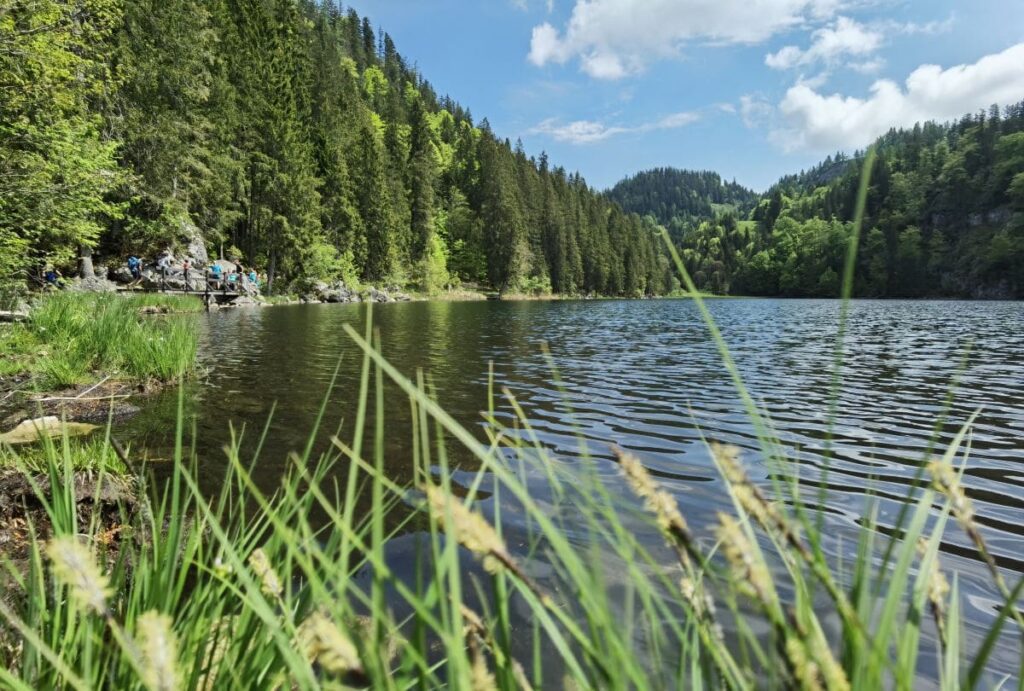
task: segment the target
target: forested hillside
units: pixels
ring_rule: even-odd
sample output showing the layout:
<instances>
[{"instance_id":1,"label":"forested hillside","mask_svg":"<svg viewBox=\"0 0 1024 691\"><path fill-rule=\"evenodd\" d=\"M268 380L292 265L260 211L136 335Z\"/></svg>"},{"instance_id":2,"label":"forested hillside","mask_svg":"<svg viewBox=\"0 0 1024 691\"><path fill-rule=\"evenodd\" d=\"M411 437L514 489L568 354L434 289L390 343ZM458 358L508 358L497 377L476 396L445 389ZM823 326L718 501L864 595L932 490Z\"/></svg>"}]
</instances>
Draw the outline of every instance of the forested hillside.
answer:
<instances>
[{"instance_id":1,"label":"forested hillside","mask_svg":"<svg viewBox=\"0 0 1024 691\"><path fill-rule=\"evenodd\" d=\"M856 295L874 297L1024 297L1024 101L1002 111L997 107L948 124L923 123L910 130L892 131L875 142L878 155L872 173L854 285ZM685 222L677 237L690 271L702 288L722 293L801 296L837 296L850 234L863 154L858 152L852 159L839 155L809 171L782 179L766 193L749 216L727 213Z\"/></svg>"},{"instance_id":2,"label":"forested hillside","mask_svg":"<svg viewBox=\"0 0 1024 691\"><path fill-rule=\"evenodd\" d=\"M695 219L704 220L729 211L745 217L753 208L761 196L737 183L723 181L718 173L710 171L694 171L671 168L657 168L625 178L608 191L607 196L627 211L644 215L649 214L671 231L682 228Z\"/></svg>"},{"instance_id":3,"label":"forested hillside","mask_svg":"<svg viewBox=\"0 0 1024 691\"><path fill-rule=\"evenodd\" d=\"M664 292L672 286L668 263L650 226L590 189L581 177L514 148L452 99L439 95L397 50L390 37L335 3L283 0L0 0L0 276L28 276L49 262L70 267L79 253L94 251L111 262L134 252L148 257L167 246L183 246L198 229L212 249L231 248L248 264L266 269L273 289L290 290L314 280L338 279L435 289L462 281L513 291L638 295Z\"/></svg>"}]
</instances>

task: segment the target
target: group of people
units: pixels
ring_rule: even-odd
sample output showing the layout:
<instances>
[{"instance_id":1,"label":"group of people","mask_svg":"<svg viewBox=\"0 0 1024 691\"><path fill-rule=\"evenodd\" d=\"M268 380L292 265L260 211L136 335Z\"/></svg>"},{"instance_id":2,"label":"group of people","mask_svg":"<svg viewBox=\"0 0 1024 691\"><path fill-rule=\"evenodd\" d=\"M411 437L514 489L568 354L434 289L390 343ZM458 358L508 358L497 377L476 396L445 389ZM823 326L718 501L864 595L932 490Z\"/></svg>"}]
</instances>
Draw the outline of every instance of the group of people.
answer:
<instances>
[{"instance_id":1,"label":"group of people","mask_svg":"<svg viewBox=\"0 0 1024 691\"><path fill-rule=\"evenodd\" d=\"M221 290L225 288L243 290L247 292L257 292L264 278L252 266L247 270L237 261L233 262L233 266L226 272L221 262L214 261L206 270L205 275L208 287L212 290ZM151 266L163 275L167 275L180 273L188 283L192 267L191 259L185 259L182 263L180 269L174 267L173 256L171 252L165 250ZM142 279L143 262L139 257L132 255L127 259L127 265L134 282Z\"/></svg>"},{"instance_id":2,"label":"group of people","mask_svg":"<svg viewBox=\"0 0 1024 691\"><path fill-rule=\"evenodd\" d=\"M226 273L221 262L212 262L206 271L205 277L210 288L216 290L227 288L253 293L258 292L260 286L266 279L265 274L261 274L253 267L245 269L240 262L234 261L233 266ZM188 282L192 268L192 261L186 257L179 268L174 266L173 254L168 250L164 250L157 259L148 265L164 276L180 274ZM42 270L43 283L47 288L62 289L65 285L65 280L60 271L52 265L48 264ZM127 258L127 267L133 283L141 281L145 264L139 256L133 254Z\"/></svg>"},{"instance_id":3,"label":"group of people","mask_svg":"<svg viewBox=\"0 0 1024 691\"><path fill-rule=\"evenodd\" d=\"M239 287L248 291L257 291L261 283L261 278L255 268L250 267L247 272L240 263L235 262L233 269L225 273L223 267L215 261L209 268L207 279L211 286L220 289L226 287L230 288Z\"/></svg>"}]
</instances>

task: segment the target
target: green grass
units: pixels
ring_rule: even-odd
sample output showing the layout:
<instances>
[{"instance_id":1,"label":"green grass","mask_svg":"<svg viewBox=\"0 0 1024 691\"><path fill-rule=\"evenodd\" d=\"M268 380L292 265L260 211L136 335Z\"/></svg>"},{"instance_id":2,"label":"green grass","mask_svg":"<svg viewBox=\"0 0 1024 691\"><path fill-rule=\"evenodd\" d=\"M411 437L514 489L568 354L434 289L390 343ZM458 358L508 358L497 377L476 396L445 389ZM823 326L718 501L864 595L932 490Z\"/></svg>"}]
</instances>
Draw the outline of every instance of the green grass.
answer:
<instances>
[{"instance_id":1,"label":"green grass","mask_svg":"<svg viewBox=\"0 0 1024 691\"><path fill-rule=\"evenodd\" d=\"M188 314L202 310L202 303L195 297L139 294L133 295L55 293L41 297L32 311L28 321L0 331L0 343L13 355L0 368L0 374L32 373L37 376L39 386L45 390L90 383L102 375L139 380L152 378L168 382L193 369L197 348L196 323ZM144 308L160 307L176 314L166 316L142 314Z\"/></svg>"},{"instance_id":2,"label":"green grass","mask_svg":"<svg viewBox=\"0 0 1024 691\"><path fill-rule=\"evenodd\" d=\"M262 300L272 305L291 304L299 301L299 295L293 294L280 294L276 295L266 295L262 296Z\"/></svg>"},{"instance_id":3,"label":"green grass","mask_svg":"<svg viewBox=\"0 0 1024 691\"><path fill-rule=\"evenodd\" d=\"M14 447L0 444L0 469L13 469L35 474L47 474L56 462L76 472L106 473L111 475L122 476L128 474L128 469L105 437L101 435L82 439L66 437L30 445Z\"/></svg>"}]
</instances>

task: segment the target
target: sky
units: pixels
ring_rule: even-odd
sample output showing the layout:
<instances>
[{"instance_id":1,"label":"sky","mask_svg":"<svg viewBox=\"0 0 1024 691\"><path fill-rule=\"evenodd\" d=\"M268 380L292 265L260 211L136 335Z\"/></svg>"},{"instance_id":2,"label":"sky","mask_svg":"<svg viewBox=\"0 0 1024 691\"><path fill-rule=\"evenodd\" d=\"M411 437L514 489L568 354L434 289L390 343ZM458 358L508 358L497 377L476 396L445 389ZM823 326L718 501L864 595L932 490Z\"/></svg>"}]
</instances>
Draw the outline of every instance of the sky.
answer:
<instances>
[{"instance_id":1,"label":"sky","mask_svg":"<svg viewBox=\"0 0 1024 691\"><path fill-rule=\"evenodd\" d=\"M855 152L889 129L927 120L947 121L996 103L1003 105L1024 100L1024 0L471 0L354 0L347 3L391 35L403 56L417 67L440 94L448 94L471 111L477 123L485 116L498 136L522 140L530 156L546 151L553 163L581 173L593 187L603 189L636 172L662 166L714 171L756 190L764 190L780 177L810 167L832 152Z\"/></svg>"}]
</instances>

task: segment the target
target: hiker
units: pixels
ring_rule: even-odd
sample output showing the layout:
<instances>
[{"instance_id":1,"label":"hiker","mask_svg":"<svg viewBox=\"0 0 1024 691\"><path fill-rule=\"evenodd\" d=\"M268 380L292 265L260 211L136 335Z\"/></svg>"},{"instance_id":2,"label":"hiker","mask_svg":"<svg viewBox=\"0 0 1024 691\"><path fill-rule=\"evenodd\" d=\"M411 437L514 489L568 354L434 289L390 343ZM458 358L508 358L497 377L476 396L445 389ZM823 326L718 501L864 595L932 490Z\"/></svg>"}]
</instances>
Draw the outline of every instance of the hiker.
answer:
<instances>
[{"instance_id":1,"label":"hiker","mask_svg":"<svg viewBox=\"0 0 1024 691\"><path fill-rule=\"evenodd\" d=\"M253 267L248 274L249 281L257 290L259 287L259 278L256 271Z\"/></svg>"},{"instance_id":2,"label":"hiker","mask_svg":"<svg viewBox=\"0 0 1024 691\"><path fill-rule=\"evenodd\" d=\"M167 272L171 268L172 262L172 255L169 250L165 250L161 255L157 262L157 269L162 272Z\"/></svg>"},{"instance_id":3,"label":"hiker","mask_svg":"<svg viewBox=\"0 0 1024 691\"><path fill-rule=\"evenodd\" d=\"M60 272L51 266L48 266L44 273L44 279L47 286L51 286L56 289L62 289L64 286L64 282L63 277Z\"/></svg>"},{"instance_id":4,"label":"hiker","mask_svg":"<svg viewBox=\"0 0 1024 691\"><path fill-rule=\"evenodd\" d=\"M134 255L130 255L127 261L127 265L133 280L133 281L137 281L141 279L141 259Z\"/></svg>"},{"instance_id":5,"label":"hiker","mask_svg":"<svg viewBox=\"0 0 1024 691\"><path fill-rule=\"evenodd\" d=\"M218 263L214 263L210 265L209 272L210 275L208 281L215 288L219 288L222 277L222 269Z\"/></svg>"}]
</instances>

